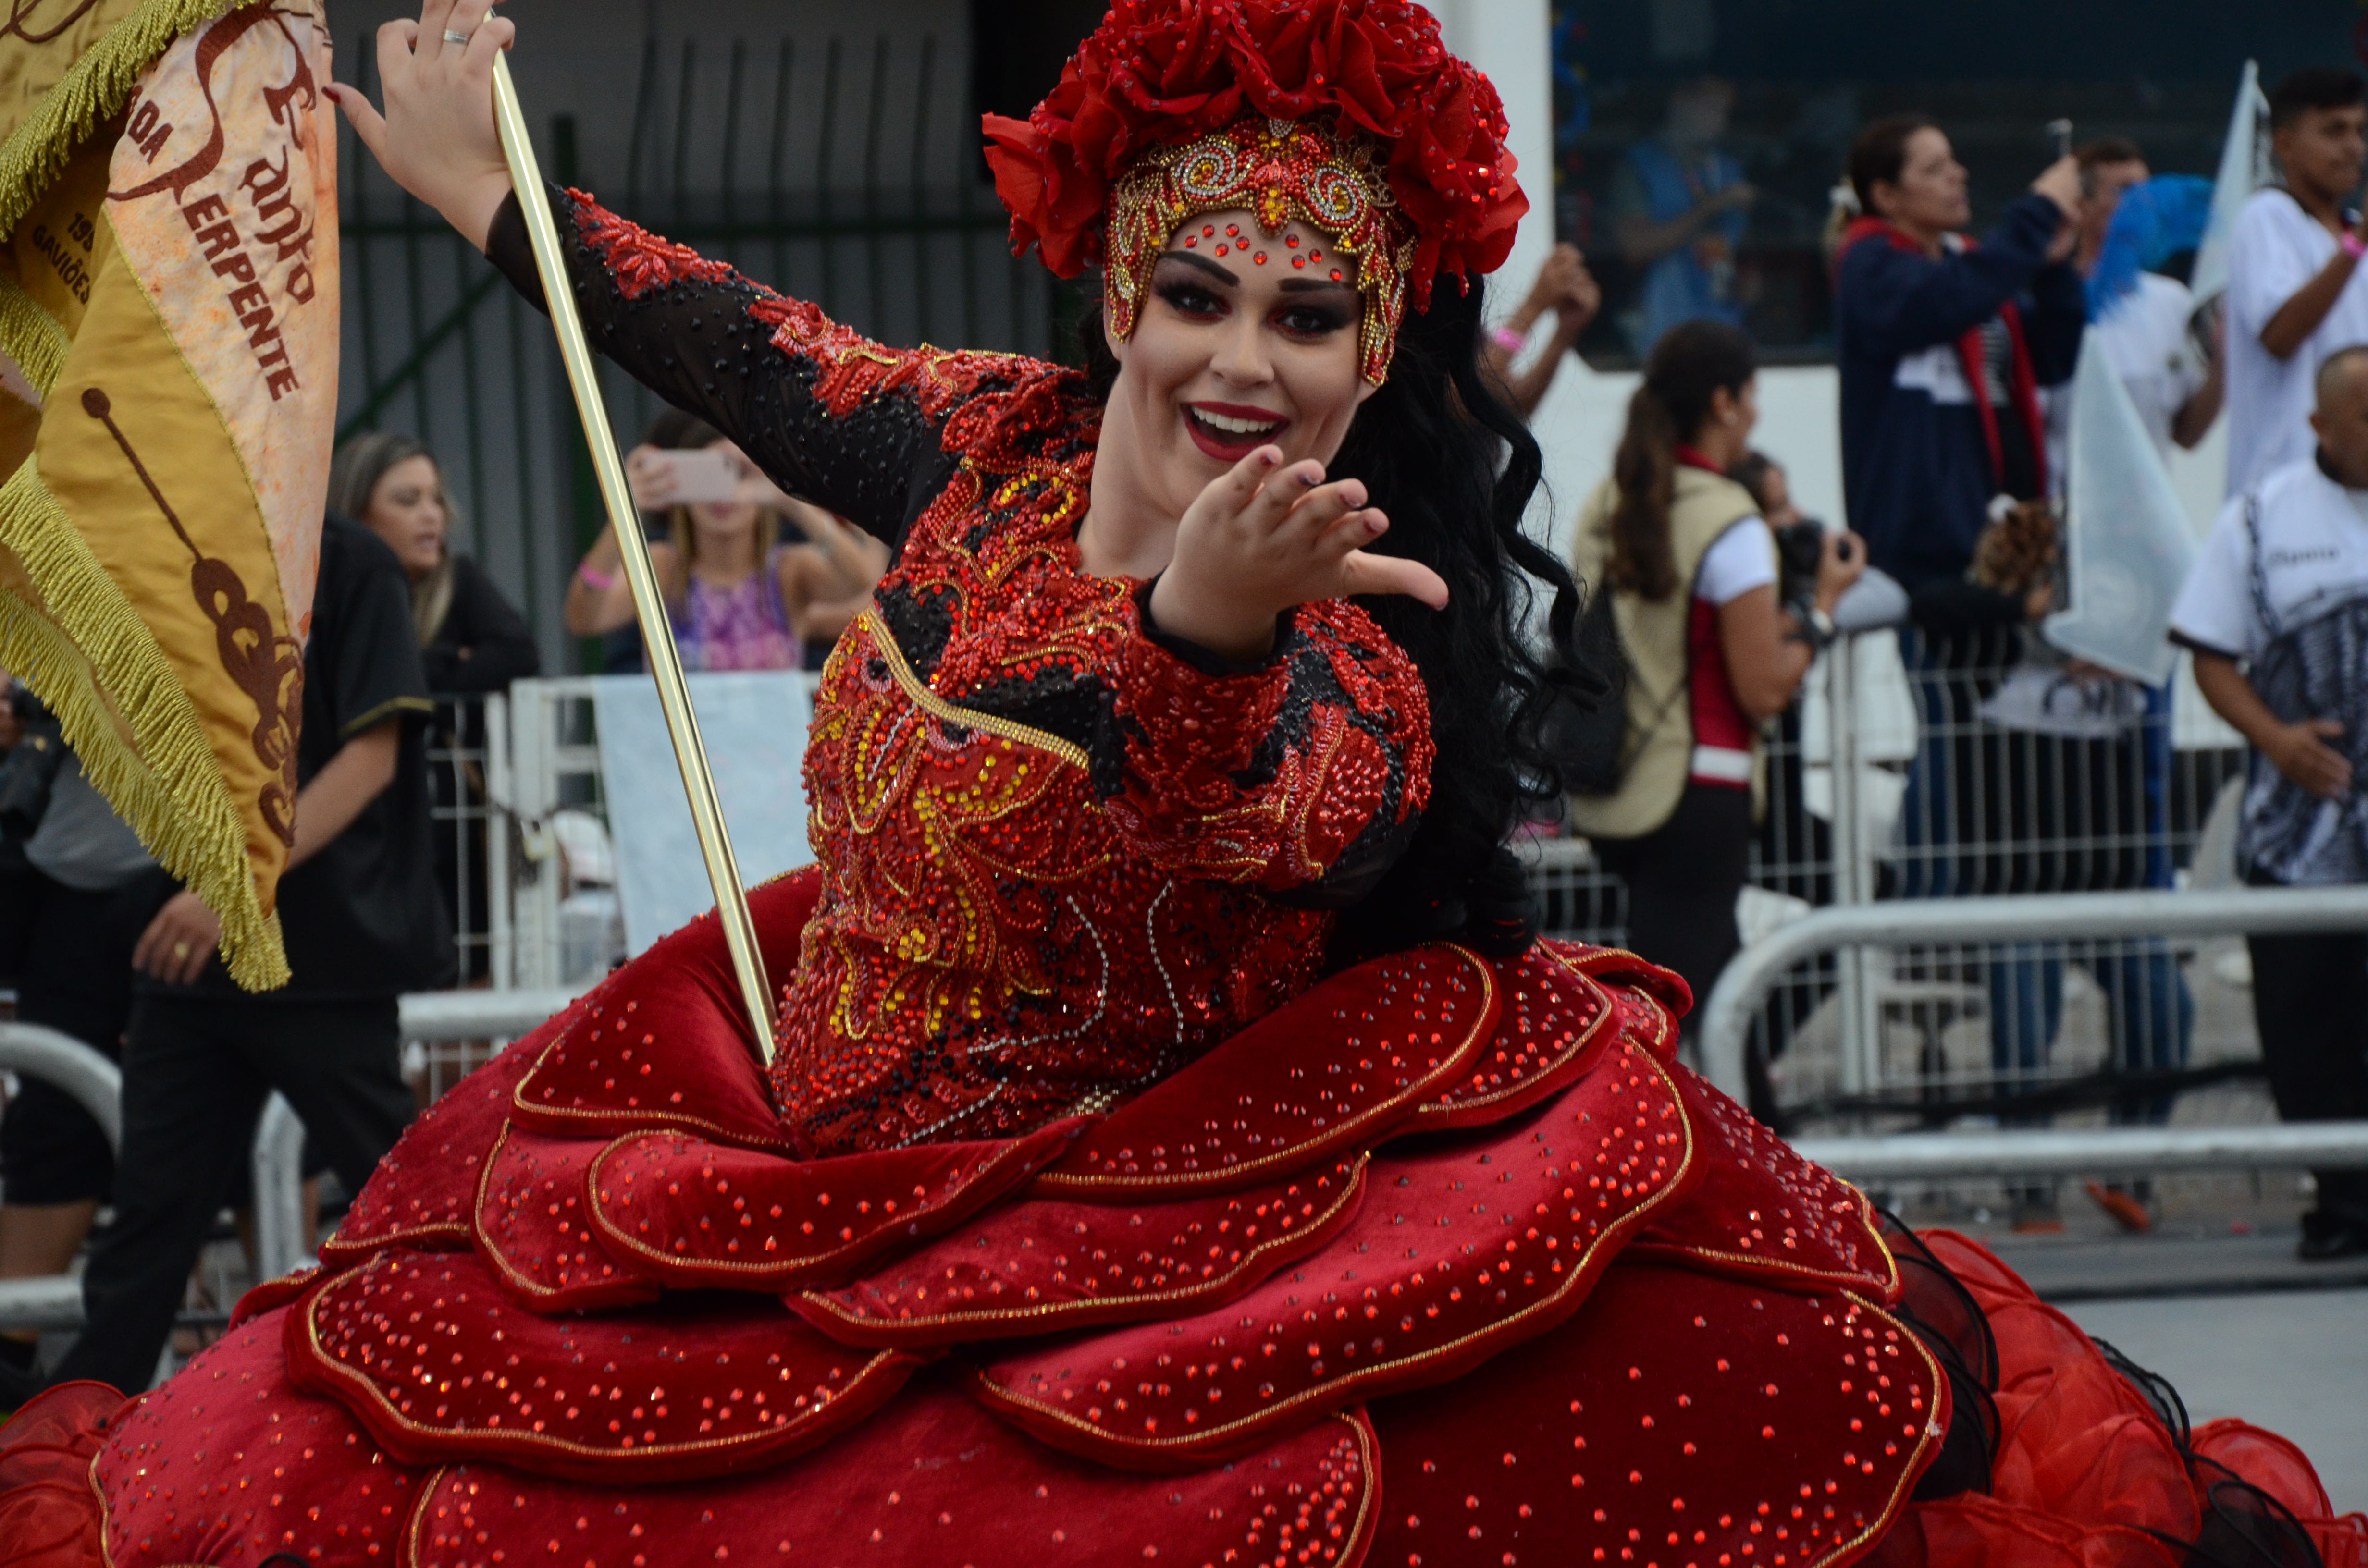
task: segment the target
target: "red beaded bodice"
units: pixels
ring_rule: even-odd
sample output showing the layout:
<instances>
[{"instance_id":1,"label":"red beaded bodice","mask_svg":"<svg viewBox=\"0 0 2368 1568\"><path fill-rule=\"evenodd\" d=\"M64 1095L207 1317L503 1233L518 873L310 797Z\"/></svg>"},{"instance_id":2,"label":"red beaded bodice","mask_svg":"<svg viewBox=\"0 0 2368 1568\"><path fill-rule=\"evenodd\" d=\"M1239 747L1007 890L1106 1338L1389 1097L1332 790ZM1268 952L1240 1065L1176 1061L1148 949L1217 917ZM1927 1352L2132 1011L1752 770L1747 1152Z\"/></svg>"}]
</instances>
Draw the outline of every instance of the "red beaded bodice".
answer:
<instances>
[{"instance_id":1,"label":"red beaded bodice","mask_svg":"<svg viewBox=\"0 0 2368 1568\"><path fill-rule=\"evenodd\" d=\"M1410 661L1353 605L1327 602L1293 611L1266 662L1235 669L1145 629L1140 582L1085 574L1074 541L1087 506L1100 410L1076 374L1016 357L888 349L575 198L576 283L599 347L739 438L760 465L897 546L895 563L824 672L804 776L824 890L782 1001L773 1085L786 1125L815 1153L1013 1134L1079 1108L1102 1108L1177 1068L1314 982L1330 920L1323 906L1372 878L1401 844L1426 800L1431 747L1424 690Z\"/></svg>"}]
</instances>

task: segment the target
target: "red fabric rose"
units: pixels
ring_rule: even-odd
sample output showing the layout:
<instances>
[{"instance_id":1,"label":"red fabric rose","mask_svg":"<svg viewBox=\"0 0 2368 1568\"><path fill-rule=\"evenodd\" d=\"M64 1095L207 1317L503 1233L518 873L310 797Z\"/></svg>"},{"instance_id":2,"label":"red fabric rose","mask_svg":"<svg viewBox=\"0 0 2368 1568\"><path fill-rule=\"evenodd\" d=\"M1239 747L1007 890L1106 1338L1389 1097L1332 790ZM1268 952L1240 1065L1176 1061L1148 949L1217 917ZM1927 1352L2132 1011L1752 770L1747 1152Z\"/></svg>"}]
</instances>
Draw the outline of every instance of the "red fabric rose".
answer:
<instances>
[{"instance_id":1,"label":"red fabric rose","mask_svg":"<svg viewBox=\"0 0 2368 1568\"><path fill-rule=\"evenodd\" d=\"M1100 220L1109 187L1143 149L1219 130L1239 116L1244 99L1234 66L1232 0L1120 0L1067 63L1056 86L1023 122L991 114L983 119L997 190L1011 213L1014 254L1035 243L1056 276L1072 277L1087 263L1102 260Z\"/></svg>"},{"instance_id":2,"label":"red fabric rose","mask_svg":"<svg viewBox=\"0 0 2368 1568\"><path fill-rule=\"evenodd\" d=\"M1383 144L1395 198L1418 236L1408 280L1415 308L1426 308L1434 274L1487 272L1502 263L1528 203L1515 178L1500 101L1491 84L1445 50L1435 17L1408 0L1119 0L1026 122L986 116L987 158L1011 217L1014 253L1036 244L1055 274L1065 277L1104 258L1101 228L1110 187L1144 151L1224 129L1247 111L1292 119L1324 114Z\"/></svg>"},{"instance_id":3,"label":"red fabric rose","mask_svg":"<svg viewBox=\"0 0 2368 1568\"><path fill-rule=\"evenodd\" d=\"M1307 6L1289 0L1240 0L1240 37L1245 47L1238 51L1236 69L1249 104L1260 112L1276 118L1299 119L1313 112L1324 103L1316 78L1329 74L1323 51L1322 25Z\"/></svg>"},{"instance_id":4,"label":"red fabric rose","mask_svg":"<svg viewBox=\"0 0 2368 1568\"><path fill-rule=\"evenodd\" d=\"M1330 90L1345 119L1383 137L1399 137L1418 112L1418 100L1427 81L1444 65L1462 71L1462 64L1445 51L1435 18L1416 6L1349 0L1338 7L1326 30L1325 53Z\"/></svg>"},{"instance_id":5,"label":"red fabric rose","mask_svg":"<svg viewBox=\"0 0 2368 1568\"><path fill-rule=\"evenodd\" d=\"M1392 187L1417 233L1417 252L1410 271L1416 309L1427 308L1429 280L1441 270L1463 277L1494 271L1510 252L1519 221L1530 205L1513 176L1518 162L1504 146L1505 123L1499 97L1486 78L1451 60L1452 68L1428 85L1420 108L1392 151Z\"/></svg>"}]
</instances>

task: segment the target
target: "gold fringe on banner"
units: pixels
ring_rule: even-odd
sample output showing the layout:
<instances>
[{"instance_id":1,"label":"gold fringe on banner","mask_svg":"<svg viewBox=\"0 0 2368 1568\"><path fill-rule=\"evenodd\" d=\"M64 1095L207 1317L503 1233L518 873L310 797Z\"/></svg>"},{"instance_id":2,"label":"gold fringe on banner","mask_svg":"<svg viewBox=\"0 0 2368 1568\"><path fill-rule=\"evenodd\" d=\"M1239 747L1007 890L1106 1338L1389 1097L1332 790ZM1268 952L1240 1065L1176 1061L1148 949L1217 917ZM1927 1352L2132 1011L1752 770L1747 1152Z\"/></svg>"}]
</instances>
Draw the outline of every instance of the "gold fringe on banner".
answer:
<instances>
[{"instance_id":1,"label":"gold fringe on banner","mask_svg":"<svg viewBox=\"0 0 2368 1568\"><path fill-rule=\"evenodd\" d=\"M70 341L54 319L10 279L0 278L0 351L15 362L34 390L46 399L63 366Z\"/></svg>"}]
</instances>

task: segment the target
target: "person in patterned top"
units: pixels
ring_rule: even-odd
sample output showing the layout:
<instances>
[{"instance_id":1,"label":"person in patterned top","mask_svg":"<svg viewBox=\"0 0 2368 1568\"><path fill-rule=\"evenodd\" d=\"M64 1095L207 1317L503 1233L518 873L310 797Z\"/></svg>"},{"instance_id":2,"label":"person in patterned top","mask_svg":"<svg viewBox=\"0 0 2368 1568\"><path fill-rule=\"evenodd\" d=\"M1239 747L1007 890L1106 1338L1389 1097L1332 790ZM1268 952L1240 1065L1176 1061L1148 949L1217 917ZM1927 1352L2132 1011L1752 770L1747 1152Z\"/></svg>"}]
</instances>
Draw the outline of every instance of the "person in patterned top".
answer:
<instances>
[{"instance_id":1,"label":"person in patterned top","mask_svg":"<svg viewBox=\"0 0 2368 1568\"><path fill-rule=\"evenodd\" d=\"M1505 841L1525 804L1557 783L1534 738L1548 687L1519 625L1534 593L1566 645L1576 592L1520 526L1538 452L1482 379L1481 290L1523 208L1494 89L1445 50L1429 13L1398 0L1121 0L1029 120L986 123L1015 236L1058 270L1105 269L1092 365L882 346L567 191L555 193L571 281L599 347L739 445L772 479L892 544L895 562L824 674L805 777L817 862L750 894L769 972L785 976L772 1074L759 1073L712 917L671 936L438 1101L373 1176L314 1269L260 1286L185 1374L132 1405L93 1384L51 1391L0 1435L1 1568L210 1563L842 1562L1324 1564L2054 1562L2090 1538L2141 1554L2241 1529L2283 1563L2362 1545L2299 1455L2237 1422L2187 1431L1979 1247L1898 1227L1675 1061L1684 983L1632 955L1537 938ZM381 35L386 119L347 88L338 98L381 161L539 298L486 109L493 58L515 32L480 0L434 0Z\"/></svg>"}]
</instances>

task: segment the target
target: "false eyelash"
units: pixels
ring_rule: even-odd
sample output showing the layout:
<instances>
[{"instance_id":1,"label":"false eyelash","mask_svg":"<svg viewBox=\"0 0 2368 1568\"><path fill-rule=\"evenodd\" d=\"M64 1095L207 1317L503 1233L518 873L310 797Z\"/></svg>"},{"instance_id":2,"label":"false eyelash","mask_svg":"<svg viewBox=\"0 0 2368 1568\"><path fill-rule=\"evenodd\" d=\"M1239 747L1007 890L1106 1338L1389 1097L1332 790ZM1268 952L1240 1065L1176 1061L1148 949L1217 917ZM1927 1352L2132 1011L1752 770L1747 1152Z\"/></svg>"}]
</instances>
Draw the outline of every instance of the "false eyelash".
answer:
<instances>
[{"instance_id":1,"label":"false eyelash","mask_svg":"<svg viewBox=\"0 0 2368 1568\"><path fill-rule=\"evenodd\" d=\"M1224 302L1213 290L1189 277L1178 277L1154 282L1154 293L1180 312L1189 315L1205 315L1217 313L1224 309Z\"/></svg>"},{"instance_id":2,"label":"false eyelash","mask_svg":"<svg viewBox=\"0 0 2368 1568\"><path fill-rule=\"evenodd\" d=\"M1286 305L1280 313L1285 318L1303 316L1313 318L1315 324L1309 326L1297 326L1286 328L1302 335L1312 336L1325 335L1351 326L1353 318L1349 311L1312 303L1297 302Z\"/></svg>"}]
</instances>

